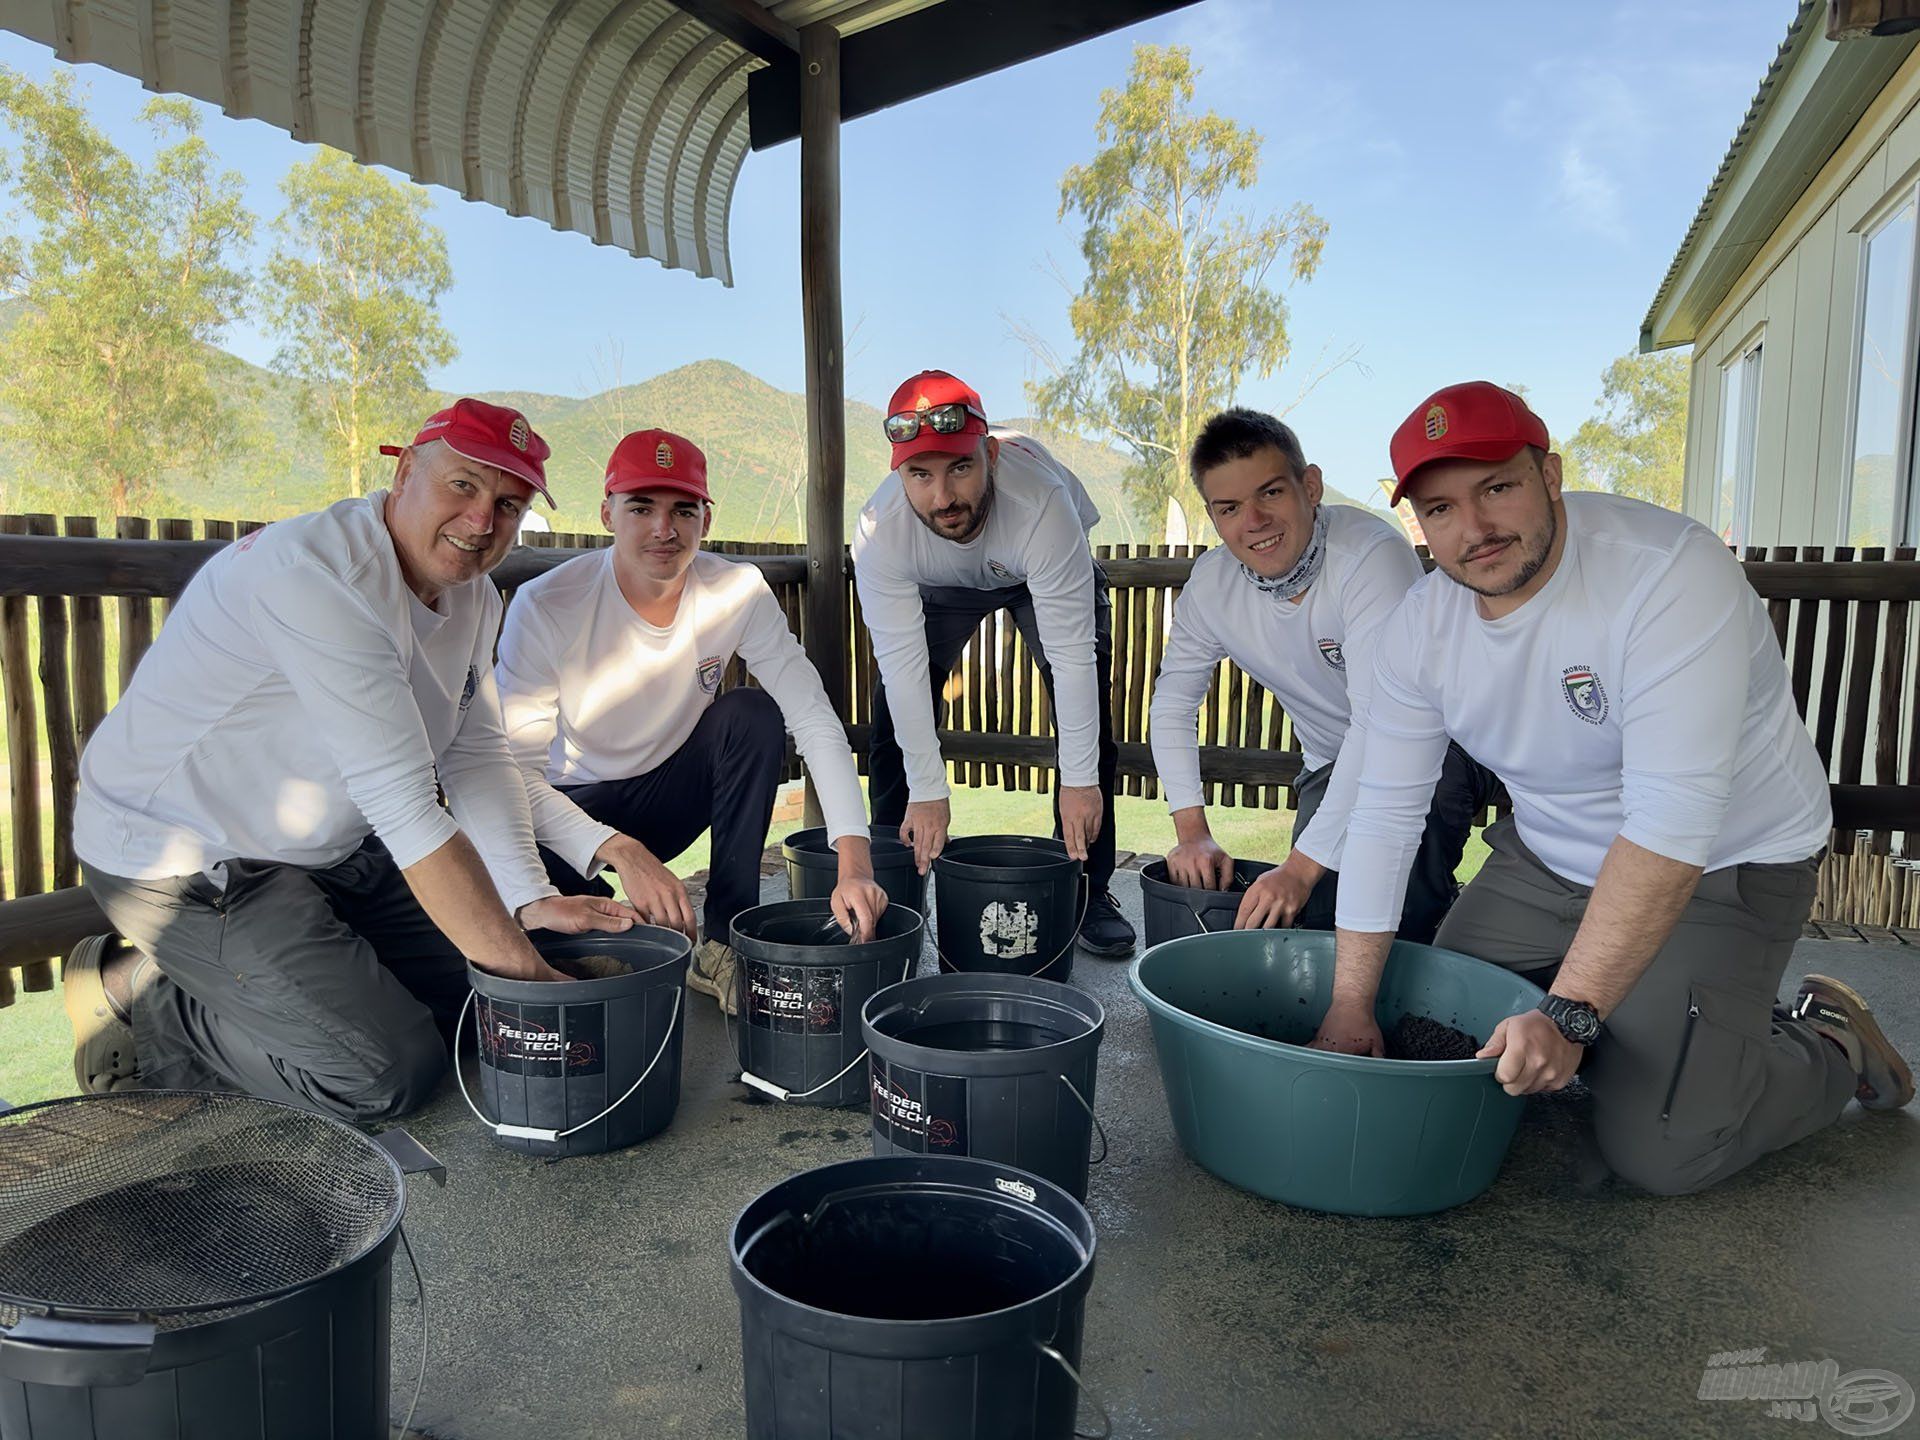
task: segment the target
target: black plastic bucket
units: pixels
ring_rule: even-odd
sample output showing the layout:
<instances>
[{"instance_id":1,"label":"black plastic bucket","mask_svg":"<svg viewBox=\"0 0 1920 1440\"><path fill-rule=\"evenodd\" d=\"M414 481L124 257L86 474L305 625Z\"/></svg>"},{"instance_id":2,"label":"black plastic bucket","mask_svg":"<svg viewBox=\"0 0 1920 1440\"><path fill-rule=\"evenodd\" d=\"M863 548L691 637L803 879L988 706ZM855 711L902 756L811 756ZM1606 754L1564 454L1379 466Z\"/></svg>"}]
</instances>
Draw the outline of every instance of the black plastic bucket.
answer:
<instances>
[{"instance_id":1,"label":"black plastic bucket","mask_svg":"<svg viewBox=\"0 0 1920 1440\"><path fill-rule=\"evenodd\" d=\"M1063 1440L1074 1433L1084 1306L1093 1276L1096 1235L1085 1209L1057 1187L1003 1167L952 1158L894 1157L851 1161L811 1170L778 1183L747 1205L731 1230L731 1275L741 1305L747 1440Z\"/></svg>"},{"instance_id":2,"label":"black plastic bucket","mask_svg":"<svg viewBox=\"0 0 1920 1440\"><path fill-rule=\"evenodd\" d=\"M961 1155L1014 1166L1042 1177L1082 1200L1086 1195L1093 1131L1097 1060L1105 1013L1096 999L1072 986L1014 976L951 974L922 977L881 991L862 1010L862 1033L869 1052L874 1154Z\"/></svg>"},{"instance_id":3,"label":"black plastic bucket","mask_svg":"<svg viewBox=\"0 0 1920 1440\"><path fill-rule=\"evenodd\" d=\"M824 826L794 832L781 845L792 899L830 898L838 880L838 852L829 841ZM926 878L916 869L912 848L899 840L896 826L870 826L872 862L876 881L887 895L890 905L900 905L924 914Z\"/></svg>"},{"instance_id":4,"label":"black plastic bucket","mask_svg":"<svg viewBox=\"0 0 1920 1440\"><path fill-rule=\"evenodd\" d=\"M878 922L876 938L864 944L849 944L826 899L793 899L742 911L733 922L731 944L739 956L744 992L741 1014L731 1030L743 1082L785 1101L830 1106L862 1103L868 1082L858 1063L866 1056L859 1021L862 1008L875 992L910 977L918 963L924 926L919 914L906 905L890 904Z\"/></svg>"},{"instance_id":5,"label":"black plastic bucket","mask_svg":"<svg viewBox=\"0 0 1920 1440\"><path fill-rule=\"evenodd\" d=\"M630 973L603 978L545 982L503 979L469 966L479 1044L480 1102L461 1086L470 1106L507 1148L543 1156L595 1154L644 1141L670 1123L679 1100L684 1019L684 976L692 945L684 935L666 928L638 925L620 934L561 935L540 931L532 939L551 965L602 954L631 965Z\"/></svg>"},{"instance_id":6,"label":"black plastic bucket","mask_svg":"<svg viewBox=\"0 0 1920 1440\"><path fill-rule=\"evenodd\" d=\"M1002 835L955 838L934 861L937 943L942 970L1034 976L1063 983L1070 980L1078 929L1085 911L1084 866L1069 856L1063 842L1050 838Z\"/></svg>"},{"instance_id":7,"label":"black plastic bucket","mask_svg":"<svg viewBox=\"0 0 1920 1440\"><path fill-rule=\"evenodd\" d=\"M1141 868L1146 947L1187 935L1232 930L1244 892L1255 879L1276 867L1272 863L1237 859L1233 863L1233 880L1226 890L1213 890L1179 885L1170 881L1165 860L1151 862Z\"/></svg>"}]
</instances>

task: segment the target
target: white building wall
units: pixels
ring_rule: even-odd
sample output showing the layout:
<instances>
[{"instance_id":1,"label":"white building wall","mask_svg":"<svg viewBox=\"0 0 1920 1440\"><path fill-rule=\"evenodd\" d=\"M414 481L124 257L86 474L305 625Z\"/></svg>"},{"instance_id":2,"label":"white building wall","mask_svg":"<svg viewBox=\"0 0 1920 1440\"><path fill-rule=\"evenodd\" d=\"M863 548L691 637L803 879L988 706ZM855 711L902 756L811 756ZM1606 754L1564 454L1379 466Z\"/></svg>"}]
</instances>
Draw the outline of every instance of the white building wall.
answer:
<instances>
[{"instance_id":1,"label":"white building wall","mask_svg":"<svg viewBox=\"0 0 1920 1440\"><path fill-rule=\"evenodd\" d=\"M1819 174L1702 330L1693 350L1684 505L1688 513L1710 523L1721 470L1726 366L1759 338L1762 350L1750 545L1834 545L1841 540L1839 527L1847 493L1864 234L1892 199L1920 180L1920 51L1916 51Z\"/></svg>"}]
</instances>

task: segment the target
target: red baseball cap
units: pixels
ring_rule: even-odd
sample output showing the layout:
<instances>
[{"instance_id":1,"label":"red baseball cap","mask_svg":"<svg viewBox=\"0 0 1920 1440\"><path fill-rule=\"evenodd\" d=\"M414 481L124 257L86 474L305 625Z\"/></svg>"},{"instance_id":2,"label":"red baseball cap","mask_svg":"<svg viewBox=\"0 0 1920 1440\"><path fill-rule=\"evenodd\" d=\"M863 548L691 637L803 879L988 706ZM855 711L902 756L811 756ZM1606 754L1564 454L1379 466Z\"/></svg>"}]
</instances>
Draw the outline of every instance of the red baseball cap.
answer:
<instances>
[{"instance_id":1,"label":"red baseball cap","mask_svg":"<svg viewBox=\"0 0 1920 1440\"><path fill-rule=\"evenodd\" d=\"M615 447L605 471L605 495L652 489L665 489L683 493L711 505L712 499L707 485L705 456L698 446L678 435L658 428L629 433Z\"/></svg>"},{"instance_id":2,"label":"red baseball cap","mask_svg":"<svg viewBox=\"0 0 1920 1440\"><path fill-rule=\"evenodd\" d=\"M970 409L961 430L948 434L940 434L924 423L912 439L892 444L892 464L895 469L914 456L926 453L966 454L973 450L979 436L986 435L988 427L982 402L975 391L950 373L939 370L926 370L902 383L893 394L887 410L887 416L922 413L936 406L959 403Z\"/></svg>"},{"instance_id":3,"label":"red baseball cap","mask_svg":"<svg viewBox=\"0 0 1920 1440\"><path fill-rule=\"evenodd\" d=\"M1444 387L1419 404L1394 432L1390 444L1391 461L1396 480L1390 503L1399 504L1417 470L1433 462L1452 458L1504 463L1526 446L1550 449L1547 427L1518 394L1484 380Z\"/></svg>"},{"instance_id":4,"label":"red baseball cap","mask_svg":"<svg viewBox=\"0 0 1920 1440\"><path fill-rule=\"evenodd\" d=\"M529 483L554 507L544 476L544 462L551 454L550 447L518 410L470 398L462 398L430 417L410 444L418 446L439 440L470 461L498 468ZM404 447L393 444L379 446L381 455L398 456Z\"/></svg>"}]
</instances>

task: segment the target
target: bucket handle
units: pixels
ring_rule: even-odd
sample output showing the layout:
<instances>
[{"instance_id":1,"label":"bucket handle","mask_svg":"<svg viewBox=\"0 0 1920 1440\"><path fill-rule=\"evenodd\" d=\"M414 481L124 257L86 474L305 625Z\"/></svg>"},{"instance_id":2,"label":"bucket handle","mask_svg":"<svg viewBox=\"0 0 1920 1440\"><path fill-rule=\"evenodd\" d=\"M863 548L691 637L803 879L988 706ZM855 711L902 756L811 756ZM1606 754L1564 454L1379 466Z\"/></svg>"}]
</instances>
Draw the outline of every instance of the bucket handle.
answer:
<instances>
[{"instance_id":1,"label":"bucket handle","mask_svg":"<svg viewBox=\"0 0 1920 1440\"><path fill-rule=\"evenodd\" d=\"M1109 1141L1100 1122L1091 1107L1070 1079L1063 1072L1058 1077L1086 1112L1099 1135L1101 1146L1100 1154L1089 1161L1090 1165L1099 1165L1107 1159L1109 1152Z\"/></svg>"},{"instance_id":2,"label":"bucket handle","mask_svg":"<svg viewBox=\"0 0 1920 1440\"><path fill-rule=\"evenodd\" d=\"M675 987L672 1011L663 1040L646 1067L625 1093L589 1120L563 1130L514 1125L489 1120L476 1104L465 1083L457 1053L458 1039L477 991L470 989L456 1022L453 1071L463 1097L472 1113L498 1137L551 1142L558 1142L603 1120L635 1094L653 1071L673 1040L685 987ZM474 1032L477 1051L480 1039L480 1021L475 1010Z\"/></svg>"},{"instance_id":3,"label":"bucket handle","mask_svg":"<svg viewBox=\"0 0 1920 1440\"><path fill-rule=\"evenodd\" d=\"M1037 978L1071 952L1078 942L1078 935L1090 905L1091 892L1090 880L1083 867L1079 882L1080 897L1077 914L1065 946L1049 959L1034 970L1026 973L1023 978ZM935 950L938 961L951 972L959 972L964 968L950 961L939 948L937 931L935 937Z\"/></svg>"},{"instance_id":4,"label":"bucket handle","mask_svg":"<svg viewBox=\"0 0 1920 1440\"><path fill-rule=\"evenodd\" d=\"M857 1056L831 1078L805 1091L792 1092L744 1069L740 1073L738 1082L784 1103L807 1098L836 1084L870 1055L870 1048L863 1048ZM902 972L899 983L904 983L919 960L921 952L917 947L913 953L903 959ZM733 1036L733 1017L723 1009L722 1013L727 1027L729 1047L738 1053Z\"/></svg>"},{"instance_id":5,"label":"bucket handle","mask_svg":"<svg viewBox=\"0 0 1920 1440\"><path fill-rule=\"evenodd\" d=\"M1074 1383L1079 1396L1083 1397L1098 1411L1103 1428L1098 1432L1089 1433L1078 1428L1076 1415L1076 1426L1072 1433L1083 1440L1110 1440L1113 1430L1111 1417L1105 1406L1086 1384L1083 1378L1062 1352L1049 1343L1036 1342L1039 1351L1059 1364Z\"/></svg>"}]
</instances>

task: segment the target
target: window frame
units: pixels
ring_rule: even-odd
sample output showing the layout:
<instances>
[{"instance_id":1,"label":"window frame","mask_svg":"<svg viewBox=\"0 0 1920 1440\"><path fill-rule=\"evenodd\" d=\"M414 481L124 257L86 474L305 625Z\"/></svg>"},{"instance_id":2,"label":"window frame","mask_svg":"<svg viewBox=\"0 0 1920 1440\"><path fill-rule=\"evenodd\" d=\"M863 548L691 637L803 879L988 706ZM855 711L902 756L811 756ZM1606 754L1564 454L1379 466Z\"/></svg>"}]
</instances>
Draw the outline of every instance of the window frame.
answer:
<instances>
[{"instance_id":1,"label":"window frame","mask_svg":"<svg viewBox=\"0 0 1920 1440\"><path fill-rule=\"evenodd\" d=\"M1892 532L1886 543L1889 548L1909 545L1920 531L1920 486L1915 485L1915 421L1920 418L1920 179L1910 178L1890 192L1852 231L1860 252L1855 277L1849 365L1844 459L1840 474L1838 523L1835 534L1837 546L1849 548L1860 406L1865 375L1864 353L1872 243L1911 207L1914 227L1907 276L1906 326L1895 402L1898 418L1893 465Z\"/></svg>"}]
</instances>

